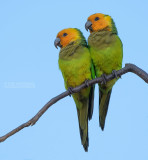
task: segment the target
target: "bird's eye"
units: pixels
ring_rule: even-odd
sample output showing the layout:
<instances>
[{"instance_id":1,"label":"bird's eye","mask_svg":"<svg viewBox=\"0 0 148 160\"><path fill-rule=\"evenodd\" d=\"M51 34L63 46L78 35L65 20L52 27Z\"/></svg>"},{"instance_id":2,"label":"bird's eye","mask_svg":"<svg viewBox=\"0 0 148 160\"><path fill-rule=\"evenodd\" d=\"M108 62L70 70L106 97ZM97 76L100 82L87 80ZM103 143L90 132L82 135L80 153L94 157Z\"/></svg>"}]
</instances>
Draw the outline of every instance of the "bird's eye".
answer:
<instances>
[{"instance_id":1,"label":"bird's eye","mask_svg":"<svg viewBox=\"0 0 148 160\"><path fill-rule=\"evenodd\" d=\"M64 37L68 35L67 33L64 33L63 36Z\"/></svg>"},{"instance_id":2,"label":"bird's eye","mask_svg":"<svg viewBox=\"0 0 148 160\"><path fill-rule=\"evenodd\" d=\"M96 16L95 21L98 21L99 19L99 17L97 17Z\"/></svg>"}]
</instances>

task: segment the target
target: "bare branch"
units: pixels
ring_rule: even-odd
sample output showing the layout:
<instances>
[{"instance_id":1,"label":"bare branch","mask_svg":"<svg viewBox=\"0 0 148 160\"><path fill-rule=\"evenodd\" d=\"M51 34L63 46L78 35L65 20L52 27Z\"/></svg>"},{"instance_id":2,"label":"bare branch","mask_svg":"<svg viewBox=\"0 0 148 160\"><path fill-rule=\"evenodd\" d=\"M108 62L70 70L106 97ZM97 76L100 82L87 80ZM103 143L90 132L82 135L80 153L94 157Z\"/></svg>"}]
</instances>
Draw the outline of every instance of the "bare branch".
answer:
<instances>
[{"instance_id":1,"label":"bare branch","mask_svg":"<svg viewBox=\"0 0 148 160\"><path fill-rule=\"evenodd\" d=\"M43 107L35 116L25 123L16 128L5 135L1 137L0 138L0 142L2 142L6 140L9 137L18 132L24 128L26 127L33 126L39 119L47 110L48 108L61 99L66 97L67 96L71 94L69 91L66 91L53 98L46 104ZM131 72L135 74L145 81L147 84L148 82L148 73L147 73L135 65L133 64L126 64L124 68L121 69L116 72L119 77L128 72ZM88 87L89 84L89 86L97 83L101 83L103 81L102 77L99 77L92 80L87 81L87 84L84 83L77 87L72 89L73 94L78 92L84 88ZM109 81L115 78L116 77L112 74L106 76L106 81Z\"/></svg>"}]
</instances>

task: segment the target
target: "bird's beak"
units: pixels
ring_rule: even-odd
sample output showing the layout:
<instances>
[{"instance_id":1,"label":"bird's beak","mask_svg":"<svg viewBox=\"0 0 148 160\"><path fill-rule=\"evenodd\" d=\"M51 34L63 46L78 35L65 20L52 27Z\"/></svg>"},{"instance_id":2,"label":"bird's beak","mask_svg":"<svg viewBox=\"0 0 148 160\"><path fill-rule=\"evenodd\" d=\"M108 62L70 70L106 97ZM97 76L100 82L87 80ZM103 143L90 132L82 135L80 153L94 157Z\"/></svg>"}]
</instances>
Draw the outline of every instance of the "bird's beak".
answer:
<instances>
[{"instance_id":1,"label":"bird's beak","mask_svg":"<svg viewBox=\"0 0 148 160\"><path fill-rule=\"evenodd\" d=\"M90 30L92 31L92 22L88 20L85 24L85 28L87 31Z\"/></svg>"},{"instance_id":2,"label":"bird's beak","mask_svg":"<svg viewBox=\"0 0 148 160\"><path fill-rule=\"evenodd\" d=\"M55 47L58 49L57 45L58 46L61 48L62 46L60 42L61 42L60 38L56 38L54 42Z\"/></svg>"}]
</instances>

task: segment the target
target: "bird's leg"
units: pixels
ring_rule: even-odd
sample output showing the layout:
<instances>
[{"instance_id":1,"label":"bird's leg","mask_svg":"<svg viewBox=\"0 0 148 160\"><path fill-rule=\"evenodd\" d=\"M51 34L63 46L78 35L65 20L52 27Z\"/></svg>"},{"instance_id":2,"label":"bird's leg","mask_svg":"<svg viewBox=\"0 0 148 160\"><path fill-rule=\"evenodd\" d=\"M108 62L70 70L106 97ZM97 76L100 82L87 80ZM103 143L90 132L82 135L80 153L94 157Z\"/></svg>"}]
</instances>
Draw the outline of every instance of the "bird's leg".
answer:
<instances>
[{"instance_id":1,"label":"bird's leg","mask_svg":"<svg viewBox=\"0 0 148 160\"><path fill-rule=\"evenodd\" d=\"M115 70L113 70L112 73L115 78L118 79L118 77L121 78L121 76L118 76L117 71Z\"/></svg>"},{"instance_id":2,"label":"bird's leg","mask_svg":"<svg viewBox=\"0 0 148 160\"><path fill-rule=\"evenodd\" d=\"M105 86L107 82L106 78L107 80L106 75L107 74L103 74L101 75L102 79L101 85L105 84Z\"/></svg>"},{"instance_id":3,"label":"bird's leg","mask_svg":"<svg viewBox=\"0 0 148 160\"><path fill-rule=\"evenodd\" d=\"M88 82L90 80L86 79L88 80L84 80L86 81L84 82L87 87L89 87L90 86Z\"/></svg>"},{"instance_id":4,"label":"bird's leg","mask_svg":"<svg viewBox=\"0 0 148 160\"><path fill-rule=\"evenodd\" d=\"M73 88L71 87L69 87L68 90L70 94L69 93L70 98L72 93L73 95Z\"/></svg>"}]
</instances>

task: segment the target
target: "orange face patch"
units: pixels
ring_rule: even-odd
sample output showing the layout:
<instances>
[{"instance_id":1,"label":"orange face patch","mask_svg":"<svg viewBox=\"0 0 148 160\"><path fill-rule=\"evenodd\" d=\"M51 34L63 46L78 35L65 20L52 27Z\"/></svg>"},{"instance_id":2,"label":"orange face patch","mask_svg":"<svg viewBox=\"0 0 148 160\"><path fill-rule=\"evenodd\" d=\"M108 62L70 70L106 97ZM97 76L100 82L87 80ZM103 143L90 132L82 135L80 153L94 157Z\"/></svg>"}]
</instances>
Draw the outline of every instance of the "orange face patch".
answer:
<instances>
[{"instance_id":1,"label":"orange face patch","mask_svg":"<svg viewBox=\"0 0 148 160\"><path fill-rule=\"evenodd\" d=\"M111 31L111 17L110 16L99 13L95 13L97 14L94 14L89 17L88 18L89 22L90 20L92 24L92 26L91 26L93 31L90 31L90 32L102 30L106 30Z\"/></svg>"},{"instance_id":2,"label":"orange face patch","mask_svg":"<svg viewBox=\"0 0 148 160\"><path fill-rule=\"evenodd\" d=\"M57 38L60 38L60 42L62 46L63 47L67 46L70 42L77 41L75 40L80 39L80 36L78 30L74 28L67 28L69 29L64 29L58 33Z\"/></svg>"}]
</instances>

